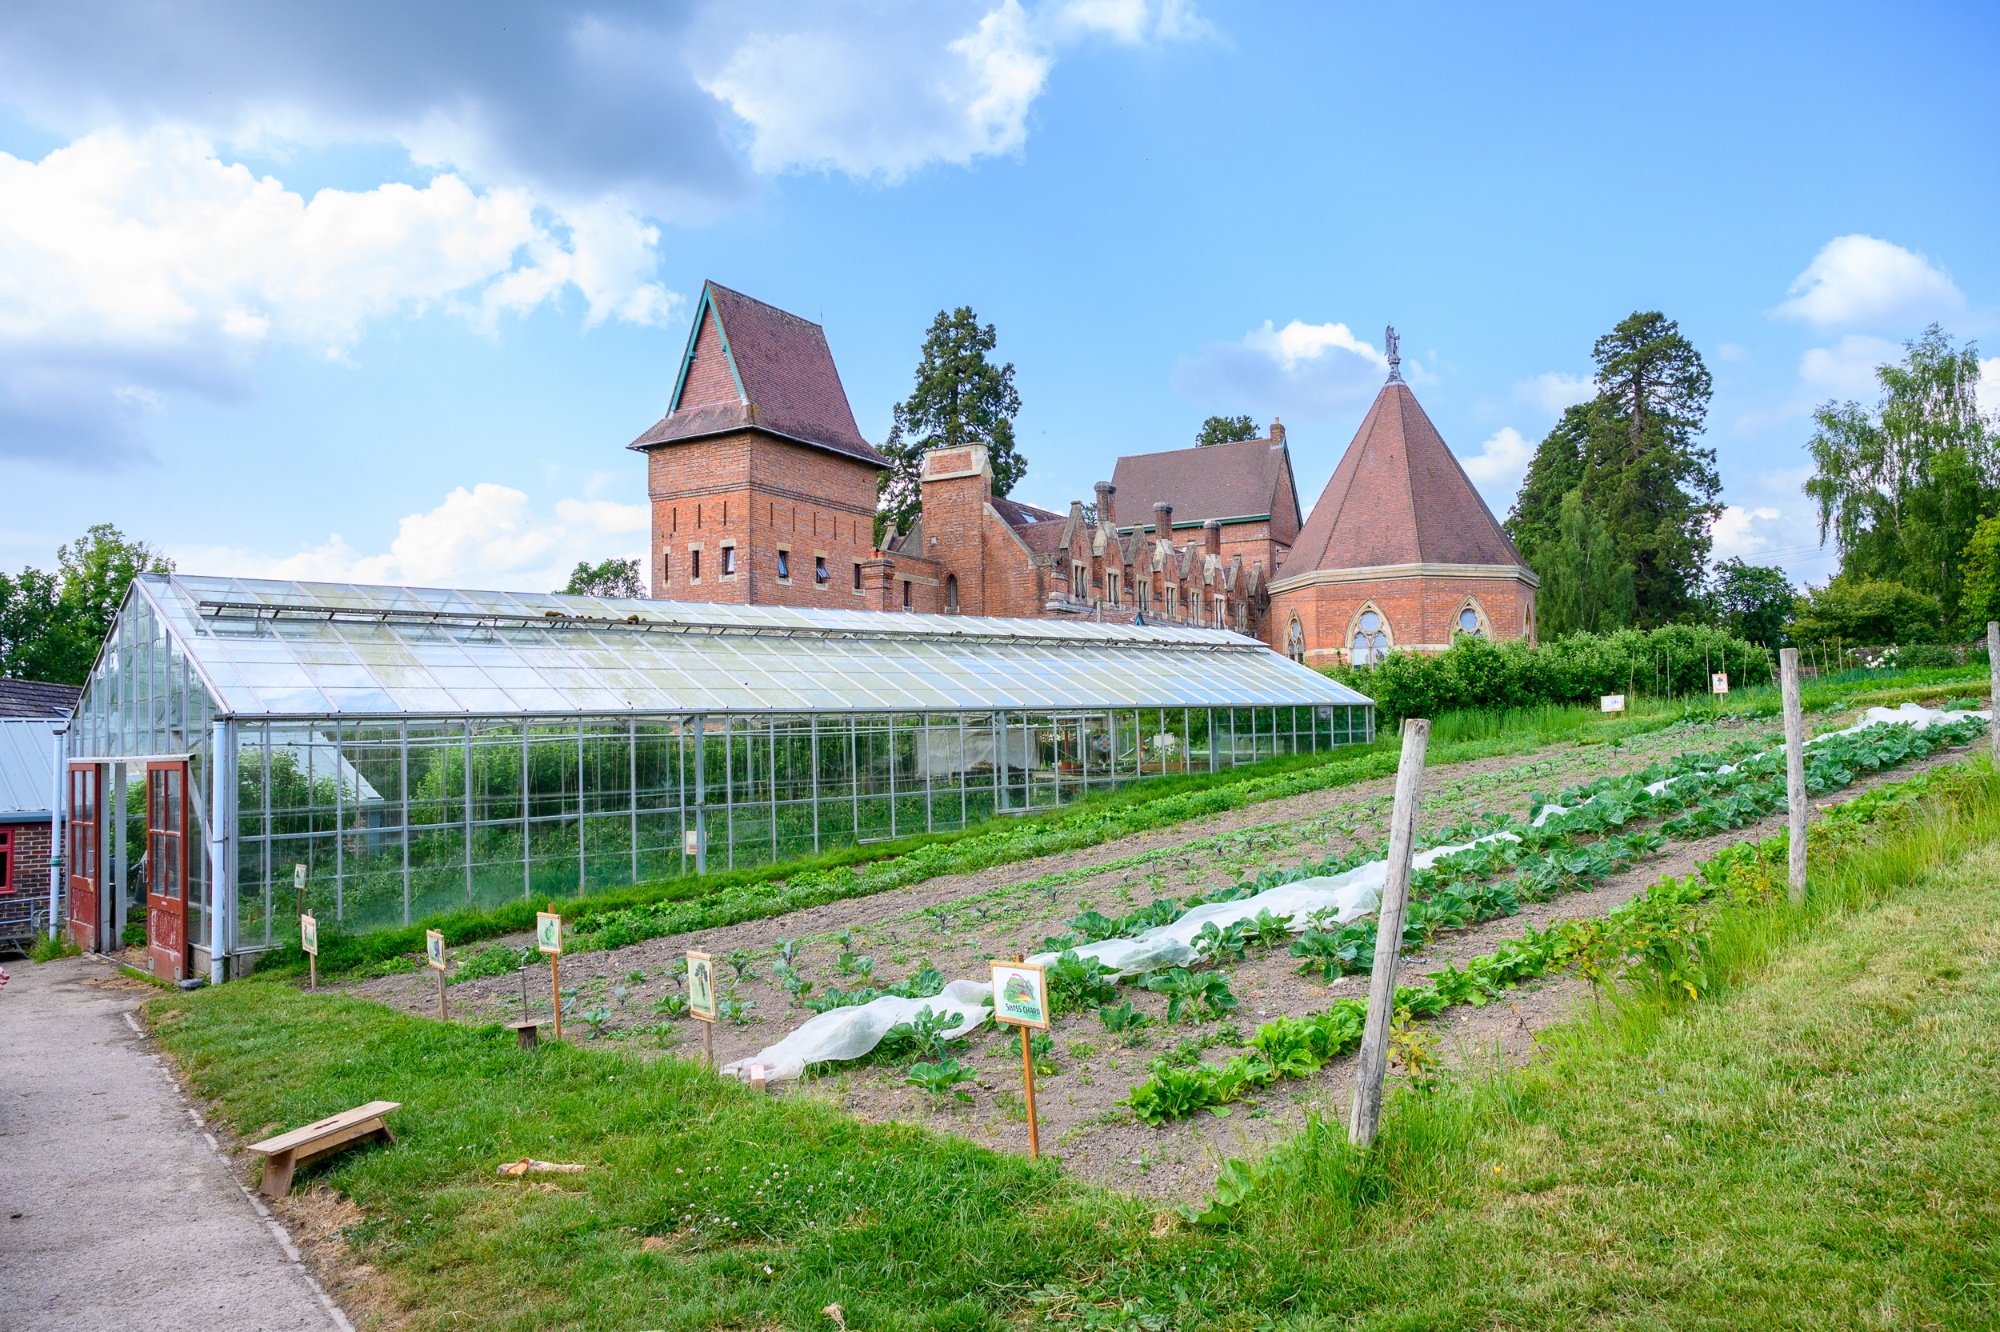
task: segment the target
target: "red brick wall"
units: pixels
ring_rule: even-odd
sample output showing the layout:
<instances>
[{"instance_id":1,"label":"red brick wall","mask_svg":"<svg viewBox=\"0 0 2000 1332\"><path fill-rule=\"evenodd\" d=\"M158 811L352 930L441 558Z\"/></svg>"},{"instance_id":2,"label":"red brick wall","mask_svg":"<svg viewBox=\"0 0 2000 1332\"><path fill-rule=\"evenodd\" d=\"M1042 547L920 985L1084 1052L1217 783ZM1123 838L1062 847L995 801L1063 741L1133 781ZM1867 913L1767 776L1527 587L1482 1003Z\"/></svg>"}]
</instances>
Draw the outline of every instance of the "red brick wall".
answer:
<instances>
[{"instance_id":1,"label":"red brick wall","mask_svg":"<svg viewBox=\"0 0 2000 1332\"><path fill-rule=\"evenodd\" d=\"M1282 652L1292 615L1298 615L1306 642L1309 665L1324 666L1346 662L1351 624L1365 603L1373 603L1389 623L1393 648L1447 647L1456 626L1457 614L1470 598L1484 611L1494 639L1500 641L1527 636L1534 591L1517 580L1426 577L1405 578L1322 584L1275 594L1265 628L1265 640Z\"/></svg>"},{"instance_id":2,"label":"red brick wall","mask_svg":"<svg viewBox=\"0 0 2000 1332\"><path fill-rule=\"evenodd\" d=\"M653 516L651 584L654 597L711 602L854 609L867 600L853 588L853 565L872 559L876 468L835 454L748 431L710 439L649 449L649 487ZM734 543L736 574L723 577L721 549ZM814 558L825 558L829 577L823 585L814 579ZM701 580L693 581L691 549L702 546ZM789 578L778 578L779 548L788 549Z\"/></svg>"},{"instance_id":3,"label":"red brick wall","mask_svg":"<svg viewBox=\"0 0 2000 1332\"><path fill-rule=\"evenodd\" d=\"M48 891L51 848L49 823L0 824L0 834L12 833L12 844L10 858L11 892L45 895Z\"/></svg>"}]
</instances>

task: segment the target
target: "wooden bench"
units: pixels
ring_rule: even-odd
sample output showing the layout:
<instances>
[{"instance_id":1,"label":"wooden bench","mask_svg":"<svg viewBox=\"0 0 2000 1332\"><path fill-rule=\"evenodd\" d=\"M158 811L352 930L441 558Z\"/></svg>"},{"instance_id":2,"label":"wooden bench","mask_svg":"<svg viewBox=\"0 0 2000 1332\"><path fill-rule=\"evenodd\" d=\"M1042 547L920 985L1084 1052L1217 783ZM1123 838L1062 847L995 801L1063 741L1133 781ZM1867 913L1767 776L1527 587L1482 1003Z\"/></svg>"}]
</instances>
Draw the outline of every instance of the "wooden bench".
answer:
<instances>
[{"instance_id":1,"label":"wooden bench","mask_svg":"<svg viewBox=\"0 0 2000 1332\"><path fill-rule=\"evenodd\" d=\"M295 1168L305 1161L369 1139L391 1143L395 1141L384 1119L387 1114L401 1107L399 1102L375 1101L250 1145L248 1149L266 1155L261 1187L268 1196L283 1197L289 1193Z\"/></svg>"}]
</instances>

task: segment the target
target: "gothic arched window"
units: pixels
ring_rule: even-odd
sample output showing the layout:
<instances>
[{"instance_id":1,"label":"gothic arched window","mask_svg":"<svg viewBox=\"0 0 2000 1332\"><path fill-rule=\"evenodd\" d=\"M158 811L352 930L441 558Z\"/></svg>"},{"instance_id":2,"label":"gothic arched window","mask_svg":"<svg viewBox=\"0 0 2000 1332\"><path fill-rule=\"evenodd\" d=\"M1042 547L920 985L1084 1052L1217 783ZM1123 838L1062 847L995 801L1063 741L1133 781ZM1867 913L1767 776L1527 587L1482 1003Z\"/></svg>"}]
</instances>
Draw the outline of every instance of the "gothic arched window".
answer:
<instances>
[{"instance_id":1,"label":"gothic arched window","mask_svg":"<svg viewBox=\"0 0 2000 1332\"><path fill-rule=\"evenodd\" d=\"M951 614L958 614L960 607L958 585L955 574L947 576L946 585L947 612Z\"/></svg>"},{"instance_id":2,"label":"gothic arched window","mask_svg":"<svg viewBox=\"0 0 2000 1332\"><path fill-rule=\"evenodd\" d=\"M1306 659L1306 651L1305 640L1300 619L1294 614L1289 623L1286 641L1286 655L1297 663L1304 664Z\"/></svg>"},{"instance_id":3,"label":"gothic arched window","mask_svg":"<svg viewBox=\"0 0 2000 1332\"><path fill-rule=\"evenodd\" d=\"M1375 665L1385 660L1392 642L1388 623L1376 607L1371 604L1365 606L1356 617L1350 643L1350 662L1354 665Z\"/></svg>"},{"instance_id":4,"label":"gothic arched window","mask_svg":"<svg viewBox=\"0 0 2000 1332\"><path fill-rule=\"evenodd\" d=\"M1482 623L1482 617L1476 603L1468 600L1458 613L1455 627L1456 632L1473 636L1486 636Z\"/></svg>"}]
</instances>

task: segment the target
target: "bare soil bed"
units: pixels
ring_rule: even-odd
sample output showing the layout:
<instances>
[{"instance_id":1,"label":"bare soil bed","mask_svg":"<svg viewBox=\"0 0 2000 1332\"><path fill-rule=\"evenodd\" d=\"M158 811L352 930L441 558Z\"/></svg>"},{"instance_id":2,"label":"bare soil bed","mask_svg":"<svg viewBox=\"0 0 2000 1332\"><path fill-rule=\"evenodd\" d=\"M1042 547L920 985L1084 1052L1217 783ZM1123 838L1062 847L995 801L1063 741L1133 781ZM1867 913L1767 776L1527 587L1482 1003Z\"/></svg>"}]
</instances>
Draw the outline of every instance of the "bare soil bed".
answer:
<instances>
[{"instance_id":1,"label":"bare soil bed","mask_svg":"<svg viewBox=\"0 0 2000 1332\"><path fill-rule=\"evenodd\" d=\"M987 959L1035 951L1081 909L1126 912L1158 896L1180 897L1380 839L1393 784L1382 780L1284 800L1090 848L777 917L564 958L566 1037L602 1040L643 1054L697 1049L697 1024L658 1015L660 1001L677 992L684 949L736 956L735 996L749 1006L744 1023L717 1025L714 1048L721 1063L749 1056L812 1015L774 982L770 968L781 940L793 940L797 967L822 991L898 979L929 963L949 977L983 977ZM1303 975L1280 947L1228 969L1240 1008L1230 1021L1166 1026L1164 997L1129 985L1119 995L1157 1020L1130 1040L1108 1033L1093 1011L1058 1020L1052 1072L1037 1078L1043 1147L1079 1175L1134 1192L1178 1199L1205 1193L1221 1161L1292 1135L1309 1112L1343 1114L1352 1060L1336 1060L1311 1079L1288 1080L1216 1117L1208 1113L1154 1128L1114 1104L1147 1076L1150 1061L1185 1041L1202 1045L1205 1063L1227 1059L1271 1016L1305 1016L1366 988L1365 975L1326 984ZM1437 767L1428 774L1422 828L1433 832L1492 810L1523 816L1537 793L1645 765L1683 750L1713 750L1743 737L1774 744L1772 722L1732 719L1691 729L1677 728L1613 745L1560 744L1528 756ZM959 1059L979 1070L972 1103L940 1102L903 1082L903 1066L858 1061L780 1092L826 1099L862 1119L919 1122L1004 1150L1026 1150L1019 1037L988 1028L975 1032ZM1602 915L1667 874L1683 874L1727 844L1764 837L1784 826L1782 814L1745 829L1694 842L1678 842L1592 890L1525 907L1520 914L1440 937L1406 964L1411 981L1556 919ZM1439 1023L1447 1064L1526 1058L1537 1030L1568 1017L1589 988L1570 980L1521 987L1488 1007L1452 1009ZM449 986L453 1020L475 1023L516 1020L522 1013L521 980L514 973ZM345 989L425 1017L436 1013L435 981L428 973L376 977ZM1850 786L1839 800L1961 755L1948 751ZM545 1017L551 1008L546 968L528 967L529 1013Z\"/></svg>"}]
</instances>

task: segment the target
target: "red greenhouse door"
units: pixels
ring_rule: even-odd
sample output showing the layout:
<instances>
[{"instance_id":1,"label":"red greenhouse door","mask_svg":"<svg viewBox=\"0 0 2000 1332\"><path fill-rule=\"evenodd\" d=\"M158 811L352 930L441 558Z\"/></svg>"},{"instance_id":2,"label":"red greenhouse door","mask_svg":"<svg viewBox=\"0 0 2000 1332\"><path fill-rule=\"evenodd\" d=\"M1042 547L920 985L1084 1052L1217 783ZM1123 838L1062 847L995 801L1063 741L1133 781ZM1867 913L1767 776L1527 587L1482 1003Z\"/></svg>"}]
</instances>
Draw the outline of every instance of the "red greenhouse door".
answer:
<instances>
[{"instance_id":1,"label":"red greenhouse door","mask_svg":"<svg viewBox=\"0 0 2000 1332\"><path fill-rule=\"evenodd\" d=\"M155 977L177 981L188 976L189 960L186 893L187 767L185 762L148 764L147 774L147 921L149 964Z\"/></svg>"},{"instance_id":2,"label":"red greenhouse door","mask_svg":"<svg viewBox=\"0 0 2000 1332\"><path fill-rule=\"evenodd\" d=\"M68 844L67 853L69 932L74 944L88 952L100 948L99 931L100 918L98 817L99 771L95 765L76 765L69 770Z\"/></svg>"}]
</instances>

